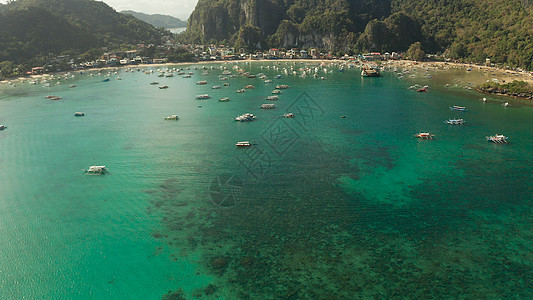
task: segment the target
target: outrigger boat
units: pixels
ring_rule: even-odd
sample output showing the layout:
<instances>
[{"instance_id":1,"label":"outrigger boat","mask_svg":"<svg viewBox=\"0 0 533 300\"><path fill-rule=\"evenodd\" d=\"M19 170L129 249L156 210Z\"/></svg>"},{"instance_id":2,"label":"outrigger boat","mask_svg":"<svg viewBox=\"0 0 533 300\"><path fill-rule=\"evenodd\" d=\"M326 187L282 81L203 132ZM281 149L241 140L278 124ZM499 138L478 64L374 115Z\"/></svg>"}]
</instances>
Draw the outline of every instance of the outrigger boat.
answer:
<instances>
[{"instance_id":1,"label":"outrigger boat","mask_svg":"<svg viewBox=\"0 0 533 300\"><path fill-rule=\"evenodd\" d=\"M467 111L466 107L464 107L455 105L449 108L452 110L461 111Z\"/></svg>"},{"instance_id":2,"label":"outrigger boat","mask_svg":"<svg viewBox=\"0 0 533 300\"><path fill-rule=\"evenodd\" d=\"M246 113L242 115L235 118L235 121L243 122L247 122L255 120L256 116L250 113Z\"/></svg>"},{"instance_id":3,"label":"outrigger boat","mask_svg":"<svg viewBox=\"0 0 533 300\"><path fill-rule=\"evenodd\" d=\"M6 126L2 125L0 125L0 130L3 130L7 128Z\"/></svg>"},{"instance_id":4,"label":"outrigger boat","mask_svg":"<svg viewBox=\"0 0 533 300\"><path fill-rule=\"evenodd\" d=\"M178 120L179 118L179 116L177 115L173 115L166 117L163 119L168 120Z\"/></svg>"},{"instance_id":5,"label":"outrigger boat","mask_svg":"<svg viewBox=\"0 0 533 300\"><path fill-rule=\"evenodd\" d=\"M376 70L372 68L363 68L361 74L364 77L379 77L381 76L379 72Z\"/></svg>"},{"instance_id":6,"label":"outrigger boat","mask_svg":"<svg viewBox=\"0 0 533 300\"><path fill-rule=\"evenodd\" d=\"M277 89L276 89L272 91L272 94L281 94L281 90Z\"/></svg>"},{"instance_id":7,"label":"outrigger boat","mask_svg":"<svg viewBox=\"0 0 533 300\"><path fill-rule=\"evenodd\" d=\"M269 96L268 95L267 100L271 100L274 101L279 100L279 97L277 96Z\"/></svg>"},{"instance_id":8,"label":"outrigger boat","mask_svg":"<svg viewBox=\"0 0 533 300\"><path fill-rule=\"evenodd\" d=\"M82 112L75 112L74 116L79 117L80 116L84 116L84 113Z\"/></svg>"},{"instance_id":9,"label":"outrigger boat","mask_svg":"<svg viewBox=\"0 0 533 300\"><path fill-rule=\"evenodd\" d=\"M433 134L432 136L429 132L426 132L422 133L417 133L415 136L415 137L423 139L431 139L435 136Z\"/></svg>"},{"instance_id":10,"label":"outrigger boat","mask_svg":"<svg viewBox=\"0 0 533 300\"><path fill-rule=\"evenodd\" d=\"M449 119L445 121L444 122L451 125L461 125L465 123L466 122L462 119Z\"/></svg>"},{"instance_id":11,"label":"outrigger boat","mask_svg":"<svg viewBox=\"0 0 533 300\"><path fill-rule=\"evenodd\" d=\"M199 85L203 85L207 84L207 81L199 81L195 84Z\"/></svg>"},{"instance_id":12,"label":"outrigger boat","mask_svg":"<svg viewBox=\"0 0 533 300\"><path fill-rule=\"evenodd\" d=\"M48 95L50 96L46 96L45 99L55 100L59 100L63 98L60 97L58 96Z\"/></svg>"},{"instance_id":13,"label":"outrigger boat","mask_svg":"<svg viewBox=\"0 0 533 300\"><path fill-rule=\"evenodd\" d=\"M276 87L274 88L279 89L287 89L291 87L289 85L285 85L285 84L283 85L276 85Z\"/></svg>"},{"instance_id":14,"label":"outrigger boat","mask_svg":"<svg viewBox=\"0 0 533 300\"><path fill-rule=\"evenodd\" d=\"M501 134L496 134L492 136L487 136L485 137L487 141L500 144L507 143L507 141L508 137Z\"/></svg>"},{"instance_id":15,"label":"outrigger boat","mask_svg":"<svg viewBox=\"0 0 533 300\"><path fill-rule=\"evenodd\" d=\"M86 174L91 175L101 175L106 173L107 171L106 167L104 166L90 166L89 169L82 169Z\"/></svg>"},{"instance_id":16,"label":"outrigger boat","mask_svg":"<svg viewBox=\"0 0 533 300\"><path fill-rule=\"evenodd\" d=\"M285 113L283 116L283 117L288 118L293 118L296 116L292 113Z\"/></svg>"},{"instance_id":17,"label":"outrigger boat","mask_svg":"<svg viewBox=\"0 0 533 300\"><path fill-rule=\"evenodd\" d=\"M239 93L243 93L247 91L244 89L240 89L235 92Z\"/></svg>"},{"instance_id":18,"label":"outrigger boat","mask_svg":"<svg viewBox=\"0 0 533 300\"><path fill-rule=\"evenodd\" d=\"M236 145L238 147L247 147L253 145L248 141L244 141L242 142L237 142Z\"/></svg>"},{"instance_id":19,"label":"outrigger boat","mask_svg":"<svg viewBox=\"0 0 533 300\"><path fill-rule=\"evenodd\" d=\"M198 95L194 98L199 99L208 99L211 97L207 94L203 94L205 95Z\"/></svg>"},{"instance_id":20,"label":"outrigger boat","mask_svg":"<svg viewBox=\"0 0 533 300\"><path fill-rule=\"evenodd\" d=\"M226 97L224 98L222 98L217 101L221 102L226 102L230 101L230 99Z\"/></svg>"},{"instance_id":21,"label":"outrigger boat","mask_svg":"<svg viewBox=\"0 0 533 300\"><path fill-rule=\"evenodd\" d=\"M169 87L166 85L162 85L164 86L159 86L159 89L166 89Z\"/></svg>"},{"instance_id":22,"label":"outrigger boat","mask_svg":"<svg viewBox=\"0 0 533 300\"><path fill-rule=\"evenodd\" d=\"M160 83L156 81L155 81L154 81L149 84L154 85L156 85Z\"/></svg>"},{"instance_id":23,"label":"outrigger boat","mask_svg":"<svg viewBox=\"0 0 533 300\"><path fill-rule=\"evenodd\" d=\"M273 109L275 108L275 104L269 103L267 104L262 104L260 108L263 109Z\"/></svg>"}]
</instances>

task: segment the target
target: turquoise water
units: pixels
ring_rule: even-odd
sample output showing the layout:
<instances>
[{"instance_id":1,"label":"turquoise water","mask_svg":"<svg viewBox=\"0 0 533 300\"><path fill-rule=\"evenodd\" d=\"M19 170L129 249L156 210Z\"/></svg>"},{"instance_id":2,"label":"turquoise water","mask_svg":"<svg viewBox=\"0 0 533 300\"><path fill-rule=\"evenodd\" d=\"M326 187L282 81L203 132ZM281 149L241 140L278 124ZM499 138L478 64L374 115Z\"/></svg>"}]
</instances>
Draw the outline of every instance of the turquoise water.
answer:
<instances>
[{"instance_id":1,"label":"turquoise water","mask_svg":"<svg viewBox=\"0 0 533 300\"><path fill-rule=\"evenodd\" d=\"M514 99L508 108L499 105L505 98L489 97L490 103L478 101L483 95L454 86L445 89L444 84L469 75L454 71L435 71L431 80L419 75L406 81L387 71L382 78L362 78L356 68L337 73L336 66L328 66L327 81L284 74L281 69L302 68L303 63L238 63L251 74L265 73L270 79L281 73L284 77L266 85L260 78L233 77L219 90L211 90L212 85L222 85L219 67L205 75L192 64L190 80L177 75L171 78L122 69L118 74L76 73L76 78L50 80L52 87L22 83L0 85L0 122L9 128L0 132L0 299L159 299L171 291L188 299L285 298L293 299L422 297L529 298L533 297L532 144L533 107ZM288 84L273 110L258 109L277 84ZM104 176L85 176L80 169L105 164L111 173ZM498 133L510 136L508 145L488 144L483 137ZM256 122L234 123L233 117L248 112L258 115ZM430 93L418 93L408 89L413 83L430 84ZM418 140L412 136L422 130L437 135L433 141ZM459 116L466 120L465 126L448 126L442 121ZM235 142L248 140L256 145L247 149L236 149ZM451 112L451 105L467 106L468 113ZM241 94L234 92L250 83L257 87ZM195 100L193 96L208 93L213 97L208 100ZM295 119L280 118L285 111L296 113ZM179 121L165 121L164 116L179 114ZM43 99L51 94L63 97L58 101ZM152 80L170 86L160 91ZM85 117L73 117L75 111L84 111ZM197 80L208 80L208 85L195 85ZM230 102L216 101L229 96ZM101 82L106 75L111 82Z\"/></svg>"}]
</instances>

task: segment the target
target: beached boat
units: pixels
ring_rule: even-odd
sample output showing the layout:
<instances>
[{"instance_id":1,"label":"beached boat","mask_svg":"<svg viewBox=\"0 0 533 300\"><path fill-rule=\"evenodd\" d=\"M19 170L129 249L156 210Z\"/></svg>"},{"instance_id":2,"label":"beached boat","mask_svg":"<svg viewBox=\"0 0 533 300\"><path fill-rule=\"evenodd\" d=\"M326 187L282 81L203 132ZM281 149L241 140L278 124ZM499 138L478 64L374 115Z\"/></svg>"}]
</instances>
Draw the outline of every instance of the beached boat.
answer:
<instances>
[{"instance_id":1,"label":"beached boat","mask_svg":"<svg viewBox=\"0 0 533 300\"><path fill-rule=\"evenodd\" d=\"M255 120L256 116L250 113L246 113L244 114L239 116L235 118L235 121L243 122L247 122Z\"/></svg>"},{"instance_id":2,"label":"beached boat","mask_svg":"<svg viewBox=\"0 0 533 300\"><path fill-rule=\"evenodd\" d=\"M75 112L74 116L79 117L80 116L84 116L84 113L82 112Z\"/></svg>"},{"instance_id":3,"label":"beached boat","mask_svg":"<svg viewBox=\"0 0 533 300\"><path fill-rule=\"evenodd\" d=\"M418 133L414 136L421 139L431 139L435 136L433 135L432 135L428 132L420 132L422 133Z\"/></svg>"},{"instance_id":4,"label":"beached boat","mask_svg":"<svg viewBox=\"0 0 533 300\"><path fill-rule=\"evenodd\" d=\"M451 125L461 125L465 123L466 122L462 119L449 119L445 121L444 122Z\"/></svg>"},{"instance_id":5,"label":"beached boat","mask_svg":"<svg viewBox=\"0 0 533 300\"><path fill-rule=\"evenodd\" d=\"M207 84L207 81L203 80L205 81L197 81L196 84L199 85L203 85Z\"/></svg>"},{"instance_id":6,"label":"beached boat","mask_svg":"<svg viewBox=\"0 0 533 300\"><path fill-rule=\"evenodd\" d=\"M226 97L220 99L217 101L222 102L226 102L230 101L230 99Z\"/></svg>"},{"instance_id":7,"label":"beached boat","mask_svg":"<svg viewBox=\"0 0 533 300\"><path fill-rule=\"evenodd\" d=\"M451 107L448 107L452 110L461 111L467 111L466 107L464 107L455 105Z\"/></svg>"},{"instance_id":8,"label":"beached boat","mask_svg":"<svg viewBox=\"0 0 533 300\"><path fill-rule=\"evenodd\" d=\"M267 104L262 104L260 108L263 109L273 109L275 108L275 104L269 103Z\"/></svg>"},{"instance_id":9,"label":"beached boat","mask_svg":"<svg viewBox=\"0 0 533 300\"><path fill-rule=\"evenodd\" d=\"M288 118L293 118L296 116L292 113L285 113L283 116L283 117Z\"/></svg>"},{"instance_id":10,"label":"beached boat","mask_svg":"<svg viewBox=\"0 0 533 300\"><path fill-rule=\"evenodd\" d=\"M253 145L248 141L243 141L241 142L237 142L236 145L238 147L247 147Z\"/></svg>"},{"instance_id":11,"label":"beached boat","mask_svg":"<svg viewBox=\"0 0 533 300\"><path fill-rule=\"evenodd\" d=\"M7 127L8 126L0 125L0 130L5 130Z\"/></svg>"},{"instance_id":12,"label":"beached boat","mask_svg":"<svg viewBox=\"0 0 533 300\"><path fill-rule=\"evenodd\" d=\"M274 95L273 96L269 96L268 95L267 100L271 100L274 101L279 100L279 97Z\"/></svg>"},{"instance_id":13,"label":"beached boat","mask_svg":"<svg viewBox=\"0 0 533 300\"><path fill-rule=\"evenodd\" d=\"M199 100L208 99L211 97L207 94L203 94L205 95L198 95L194 97L197 99L201 99Z\"/></svg>"},{"instance_id":14,"label":"beached boat","mask_svg":"<svg viewBox=\"0 0 533 300\"><path fill-rule=\"evenodd\" d=\"M364 77L379 77L381 76L379 72L376 70L372 68L363 68L361 74Z\"/></svg>"},{"instance_id":15,"label":"beached boat","mask_svg":"<svg viewBox=\"0 0 533 300\"><path fill-rule=\"evenodd\" d=\"M496 134L492 136L487 136L485 137L487 141L499 144L507 143L507 141L508 137L501 134Z\"/></svg>"},{"instance_id":16,"label":"beached boat","mask_svg":"<svg viewBox=\"0 0 533 300\"><path fill-rule=\"evenodd\" d=\"M101 175L106 173L107 171L106 167L104 166L90 166L89 169L83 169L83 172L84 170L86 174L91 175Z\"/></svg>"},{"instance_id":17,"label":"beached boat","mask_svg":"<svg viewBox=\"0 0 533 300\"><path fill-rule=\"evenodd\" d=\"M166 117L163 119L168 120L178 120L179 118L179 116L177 115L173 115Z\"/></svg>"}]
</instances>

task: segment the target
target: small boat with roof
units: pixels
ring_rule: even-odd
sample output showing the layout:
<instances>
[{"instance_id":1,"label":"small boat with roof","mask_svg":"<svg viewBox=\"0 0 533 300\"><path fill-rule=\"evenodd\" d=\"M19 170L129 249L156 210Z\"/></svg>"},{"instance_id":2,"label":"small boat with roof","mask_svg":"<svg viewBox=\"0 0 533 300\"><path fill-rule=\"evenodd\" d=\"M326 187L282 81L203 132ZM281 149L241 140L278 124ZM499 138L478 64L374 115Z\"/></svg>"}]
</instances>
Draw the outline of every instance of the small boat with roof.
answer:
<instances>
[{"instance_id":1,"label":"small boat with roof","mask_svg":"<svg viewBox=\"0 0 533 300\"><path fill-rule=\"evenodd\" d=\"M449 119L445 121L444 122L451 125L461 125L465 123L466 122L462 119Z\"/></svg>"},{"instance_id":2,"label":"small boat with roof","mask_svg":"<svg viewBox=\"0 0 533 300\"><path fill-rule=\"evenodd\" d=\"M209 99L211 97L207 94L203 94L205 95L198 95L194 98L201 100Z\"/></svg>"},{"instance_id":3,"label":"small boat with roof","mask_svg":"<svg viewBox=\"0 0 533 300\"><path fill-rule=\"evenodd\" d=\"M250 113L246 113L244 114L239 116L235 118L235 121L243 122L247 122L254 121L256 117L256 116Z\"/></svg>"},{"instance_id":4,"label":"small boat with roof","mask_svg":"<svg viewBox=\"0 0 533 300\"><path fill-rule=\"evenodd\" d=\"M508 142L507 141L508 137L501 134L496 134L494 135L485 137L487 141L499 144L503 144Z\"/></svg>"},{"instance_id":5,"label":"small boat with roof","mask_svg":"<svg viewBox=\"0 0 533 300\"><path fill-rule=\"evenodd\" d=\"M106 166L91 166L87 169L83 169L87 175L101 175L106 173L107 171Z\"/></svg>"},{"instance_id":6,"label":"small boat with roof","mask_svg":"<svg viewBox=\"0 0 533 300\"><path fill-rule=\"evenodd\" d=\"M248 141L243 141L241 142L237 142L236 145L238 147L247 147L253 145Z\"/></svg>"},{"instance_id":7,"label":"small boat with roof","mask_svg":"<svg viewBox=\"0 0 533 300\"><path fill-rule=\"evenodd\" d=\"M448 107L452 110L461 111L465 112L463 111L467 111L466 107L454 105L455 106Z\"/></svg>"},{"instance_id":8,"label":"small boat with roof","mask_svg":"<svg viewBox=\"0 0 533 300\"><path fill-rule=\"evenodd\" d=\"M422 133L418 133L414 136L421 139L431 139L435 136L433 135L428 132L420 132Z\"/></svg>"}]
</instances>

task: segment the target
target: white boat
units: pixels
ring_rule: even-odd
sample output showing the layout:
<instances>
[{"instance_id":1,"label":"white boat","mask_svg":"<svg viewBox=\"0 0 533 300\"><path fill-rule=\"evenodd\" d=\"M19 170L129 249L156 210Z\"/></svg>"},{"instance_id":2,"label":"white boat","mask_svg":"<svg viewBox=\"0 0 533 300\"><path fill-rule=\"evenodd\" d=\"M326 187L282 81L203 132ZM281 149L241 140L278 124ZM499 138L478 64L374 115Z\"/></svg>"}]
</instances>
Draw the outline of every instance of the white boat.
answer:
<instances>
[{"instance_id":1,"label":"white boat","mask_svg":"<svg viewBox=\"0 0 533 300\"><path fill-rule=\"evenodd\" d=\"M508 143L507 142L508 137L501 134L496 134L492 136L489 136L485 137L487 141L500 144L504 143Z\"/></svg>"},{"instance_id":2,"label":"white boat","mask_svg":"<svg viewBox=\"0 0 533 300\"><path fill-rule=\"evenodd\" d=\"M275 104L269 103L267 104L262 104L260 108L263 109L273 109L275 108Z\"/></svg>"},{"instance_id":3,"label":"white boat","mask_svg":"<svg viewBox=\"0 0 533 300\"><path fill-rule=\"evenodd\" d=\"M290 86L283 84L285 85L276 85L276 87L274 88L279 89L286 89L290 88Z\"/></svg>"},{"instance_id":4,"label":"white boat","mask_svg":"<svg viewBox=\"0 0 533 300\"><path fill-rule=\"evenodd\" d=\"M177 120L179 119L178 115L172 115L164 118L166 119L164 120Z\"/></svg>"},{"instance_id":5,"label":"white boat","mask_svg":"<svg viewBox=\"0 0 533 300\"><path fill-rule=\"evenodd\" d=\"M248 141L243 141L241 142L237 142L236 145L238 147L244 147L251 146L251 143Z\"/></svg>"},{"instance_id":6,"label":"white boat","mask_svg":"<svg viewBox=\"0 0 533 300\"><path fill-rule=\"evenodd\" d=\"M211 88L213 89L221 89L221 86L220 85L216 85Z\"/></svg>"},{"instance_id":7,"label":"white boat","mask_svg":"<svg viewBox=\"0 0 533 300\"><path fill-rule=\"evenodd\" d=\"M444 122L451 125L461 125L465 123L466 122L462 119L449 119L445 121Z\"/></svg>"},{"instance_id":8,"label":"white boat","mask_svg":"<svg viewBox=\"0 0 533 300\"><path fill-rule=\"evenodd\" d=\"M195 84L199 85L203 85L207 84L207 81L199 81Z\"/></svg>"},{"instance_id":9,"label":"white boat","mask_svg":"<svg viewBox=\"0 0 533 300\"><path fill-rule=\"evenodd\" d=\"M156 85L160 83L156 81L155 81L154 81L149 84L154 85Z\"/></svg>"},{"instance_id":10,"label":"white boat","mask_svg":"<svg viewBox=\"0 0 533 300\"><path fill-rule=\"evenodd\" d=\"M420 132L422 133L418 133L414 136L422 139L431 139L435 136L433 135L432 135L428 132Z\"/></svg>"},{"instance_id":11,"label":"white boat","mask_svg":"<svg viewBox=\"0 0 533 300\"><path fill-rule=\"evenodd\" d=\"M86 174L91 175L99 175L104 174L108 171L107 170L105 166L90 166L89 169L83 169L83 172L84 170Z\"/></svg>"},{"instance_id":12,"label":"white boat","mask_svg":"<svg viewBox=\"0 0 533 300\"><path fill-rule=\"evenodd\" d=\"M226 97L224 98L222 98L217 101L221 102L226 102L230 101L230 99Z\"/></svg>"},{"instance_id":13,"label":"white boat","mask_svg":"<svg viewBox=\"0 0 533 300\"><path fill-rule=\"evenodd\" d=\"M244 89L240 89L235 92L239 93L243 93L247 91Z\"/></svg>"},{"instance_id":14,"label":"white boat","mask_svg":"<svg viewBox=\"0 0 533 300\"><path fill-rule=\"evenodd\" d=\"M0 130L5 130L7 127L8 126L0 125Z\"/></svg>"},{"instance_id":15,"label":"white boat","mask_svg":"<svg viewBox=\"0 0 533 300\"><path fill-rule=\"evenodd\" d=\"M267 100L271 100L274 101L279 100L279 97L277 96L269 96L268 95Z\"/></svg>"},{"instance_id":16,"label":"white boat","mask_svg":"<svg viewBox=\"0 0 533 300\"><path fill-rule=\"evenodd\" d=\"M283 116L283 117L288 118L293 118L296 116L292 113L285 113Z\"/></svg>"},{"instance_id":17,"label":"white boat","mask_svg":"<svg viewBox=\"0 0 533 300\"><path fill-rule=\"evenodd\" d=\"M272 94L281 94L281 90L277 89L276 89L272 91Z\"/></svg>"},{"instance_id":18,"label":"white boat","mask_svg":"<svg viewBox=\"0 0 533 300\"><path fill-rule=\"evenodd\" d=\"M194 98L202 100L203 99L208 99L211 97L207 94L203 94L205 95L198 95Z\"/></svg>"},{"instance_id":19,"label":"white boat","mask_svg":"<svg viewBox=\"0 0 533 300\"><path fill-rule=\"evenodd\" d=\"M166 89L169 87L166 85L162 85L164 86L159 86L159 89Z\"/></svg>"},{"instance_id":20,"label":"white boat","mask_svg":"<svg viewBox=\"0 0 533 300\"><path fill-rule=\"evenodd\" d=\"M247 122L255 120L256 116L250 113L246 113L242 115L235 118L235 121L243 122Z\"/></svg>"}]
</instances>

